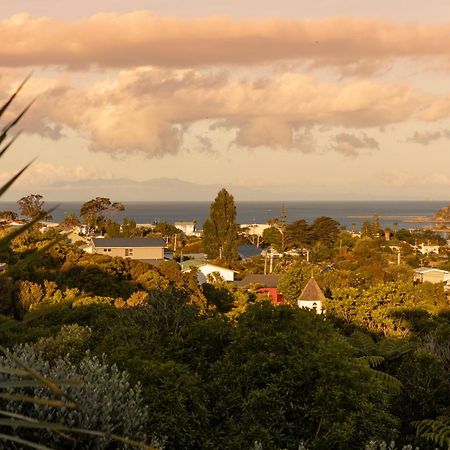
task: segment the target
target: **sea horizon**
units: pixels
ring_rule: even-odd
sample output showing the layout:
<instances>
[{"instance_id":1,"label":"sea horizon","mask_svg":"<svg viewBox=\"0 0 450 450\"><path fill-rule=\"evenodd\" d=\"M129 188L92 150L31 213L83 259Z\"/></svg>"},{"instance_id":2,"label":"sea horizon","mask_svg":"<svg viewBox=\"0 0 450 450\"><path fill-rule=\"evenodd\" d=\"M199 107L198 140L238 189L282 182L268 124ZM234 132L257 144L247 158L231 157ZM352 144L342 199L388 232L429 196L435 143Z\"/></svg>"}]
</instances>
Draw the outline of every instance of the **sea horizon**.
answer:
<instances>
[{"instance_id":1,"label":"sea horizon","mask_svg":"<svg viewBox=\"0 0 450 450\"><path fill-rule=\"evenodd\" d=\"M397 201L389 200L371 201L351 200L346 201L340 200L262 201L236 201L237 222L241 224L256 223L265 223L269 220L281 216L281 210L284 206L288 222L303 219L312 224L316 217L327 216L337 220L340 224L348 229L354 226L358 229L365 220L379 216L381 227L393 227L396 222L399 228L417 228L427 226L427 222L406 222L407 216L431 217L438 209L448 205L450 201L403 200ZM125 211L112 214L113 219L120 222L126 217L132 219L141 224L150 224L163 221L170 222L196 220L200 229L208 216L211 201L200 201L124 201ZM79 216L80 207L85 201L45 201L45 208L56 208L53 212L53 221L60 222L67 214L75 214ZM0 202L0 210L10 210L18 212L18 206L16 202ZM383 218L382 216L392 216Z\"/></svg>"}]
</instances>

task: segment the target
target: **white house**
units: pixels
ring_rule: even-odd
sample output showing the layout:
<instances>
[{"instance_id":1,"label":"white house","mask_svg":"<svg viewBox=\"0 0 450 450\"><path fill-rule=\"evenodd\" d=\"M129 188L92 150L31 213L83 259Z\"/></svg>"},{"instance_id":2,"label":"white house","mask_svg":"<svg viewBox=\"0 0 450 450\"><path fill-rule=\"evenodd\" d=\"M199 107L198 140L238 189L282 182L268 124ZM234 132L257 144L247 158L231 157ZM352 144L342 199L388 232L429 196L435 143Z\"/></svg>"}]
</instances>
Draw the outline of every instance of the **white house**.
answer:
<instances>
[{"instance_id":1,"label":"white house","mask_svg":"<svg viewBox=\"0 0 450 450\"><path fill-rule=\"evenodd\" d=\"M432 253L439 254L440 245L429 245L422 243L417 247L417 250L422 254L428 254Z\"/></svg>"},{"instance_id":2,"label":"white house","mask_svg":"<svg viewBox=\"0 0 450 450\"><path fill-rule=\"evenodd\" d=\"M174 223L175 227L180 230L187 236L194 236L198 235L197 231L196 230L196 223L193 221L178 221Z\"/></svg>"},{"instance_id":3,"label":"white house","mask_svg":"<svg viewBox=\"0 0 450 450\"><path fill-rule=\"evenodd\" d=\"M197 268L198 272L198 283L202 284L208 281L208 276L212 276L216 274L220 276L224 281L234 281L234 275L236 271L226 268L212 264L206 261L198 260L189 260L182 263L181 262L182 272L186 272L190 271L193 267Z\"/></svg>"},{"instance_id":4,"label":"white house","mask_svg":"<svg viewBox=\"0 0 450 450\"><path fill-rule=\"evenodd\" d=\"M325 296L313 277L308 282L298 298L298 306L301 308L309 309L316 312L318 314L322 314L323 309L322 305L325 300Z\"/></svg>"},{"instance_id":5,"label":"white house","mask_svg":"<svg viewBox=\"0 0 450 450\"><path fill-rule=\"evenodd\" d=\"M450 281L450 272L448 271L430 267L422 267L414 269L414 281L421 282L430 282L434 284L442 283L448 284Z\"/></svg>"}]
</instances>

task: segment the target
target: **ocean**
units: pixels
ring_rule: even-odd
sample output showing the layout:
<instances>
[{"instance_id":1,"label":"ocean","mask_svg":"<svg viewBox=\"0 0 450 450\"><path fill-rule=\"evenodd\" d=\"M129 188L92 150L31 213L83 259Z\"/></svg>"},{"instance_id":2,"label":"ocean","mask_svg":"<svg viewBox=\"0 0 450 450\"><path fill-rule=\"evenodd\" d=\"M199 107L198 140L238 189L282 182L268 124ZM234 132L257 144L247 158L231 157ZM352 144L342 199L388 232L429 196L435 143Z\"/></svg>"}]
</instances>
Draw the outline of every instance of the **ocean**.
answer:
<instances>
[{"instance_id":1,"label":"ocean","mask_svg":"<svg viewBox=\"0 0 450 450\"><path fill-rule=\"evenodd\" d=\"M354 223L358 230L363 221L376 215L381 216L397 216L385 218L380 217L381 227L393 227L394 222L398 223L398 228L418 228L427 224L419 222L406 222L406 216L432 216L437 210L450 203L445 201L293 201L289 202L264 201L260 202L236 202L237 223L265 223L272 218L279 217L283 205L289 222L300 219L304 219L308 222L313 222L315 218L322 216L332 217L349 230ZM113 220L120 221L125 217L136 219L137 223L149 224L161 221L173 222L196 220L200 229L209 214L210 202L124 202L125 211L113 215ZM45 202L46 209L57 206L53 214L53 221L58 222L71 213L78 215L83 202ZM16 202L0 202L0 210L9 210L18 211ZM356 218L351 216L365 216Z\"/></svg>"}]
</instances>

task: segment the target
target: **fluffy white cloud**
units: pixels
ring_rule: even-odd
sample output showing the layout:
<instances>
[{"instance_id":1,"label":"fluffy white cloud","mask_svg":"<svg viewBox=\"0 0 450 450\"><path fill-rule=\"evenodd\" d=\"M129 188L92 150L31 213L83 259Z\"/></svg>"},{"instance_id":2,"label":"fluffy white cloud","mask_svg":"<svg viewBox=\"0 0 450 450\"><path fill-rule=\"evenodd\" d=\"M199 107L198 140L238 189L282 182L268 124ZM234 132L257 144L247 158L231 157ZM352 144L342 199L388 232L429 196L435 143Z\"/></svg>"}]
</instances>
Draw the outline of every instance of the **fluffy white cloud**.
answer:
<instances>
[{"instance_id":1,"label":"fluffy white cloud","mask_svg":"<svg viewBox=\"0 0 450 450\"><path fill-rule=\"evenodd\" d=\"M311 76L289 72L275 75L271 78L249 80L203 71L142 68L122 72L117 75L90 85L71 84L65 77L59 80L34 78L26 88L21 98L24 105L23 95L38 96L38 100L24 120L24 129L52 138L58 138L66 126L88 138L91 150L113 154L140 152L149 157L158 157L179 152L183 147L183 137L186 131L199 121L209 121L213 128L226 128L235 132L234 144L251 149L266 146L275 149L289 149L306 152L315 151L315 142L310 129L316 125L360 129L387 125L406 121L418 114L434 100L432 96L403 84L370 82L366 80L334 83L321 81ZM359 148L377 148L376 142L362 134L351 142L343 136L338 137L337 150L347 154ZM8 79L3 85L0 78L0 88L6 97L6 90L12 88ZM208 142L203 138L203 147Z\"/></svg>"}]
</instances>

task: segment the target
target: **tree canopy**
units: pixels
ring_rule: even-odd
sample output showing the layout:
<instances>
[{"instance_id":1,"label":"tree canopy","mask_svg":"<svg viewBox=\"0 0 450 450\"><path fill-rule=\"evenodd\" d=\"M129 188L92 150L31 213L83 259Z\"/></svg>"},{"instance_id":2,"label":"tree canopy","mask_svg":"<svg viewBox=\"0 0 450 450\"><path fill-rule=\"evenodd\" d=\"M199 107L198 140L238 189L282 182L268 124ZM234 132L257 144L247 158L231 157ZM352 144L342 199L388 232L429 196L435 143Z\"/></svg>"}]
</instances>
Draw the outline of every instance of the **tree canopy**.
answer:
<instances>
[{"instance_id":1,"label":"tree canopy","mask_svg":"<svg viewBox=\"0 0 450 450\"><path fill-rule=\"evenodd\" d=\"M236 209L233 196L228 193L226 189L222 189L219 193L210 207L210 217L204 222L203 231L204 247L209 258L213 259L218 258L230 262L237 259L237 236Z\"/></svg>"},{"instance_id":2,"label":"tree canopy","mask_svg":"<svg viewBox=\"0 0 450 450\"><path fill-rule=\"evenodd\" d=\"M44 203L43 196L39 194L30 194L27 196L23 197L17 202L19 207L20 213L26 217L31 220L44 213ZM46 214L42 219L51 220L52 216L50 214Z\"/></svg>"}]
</instances>

